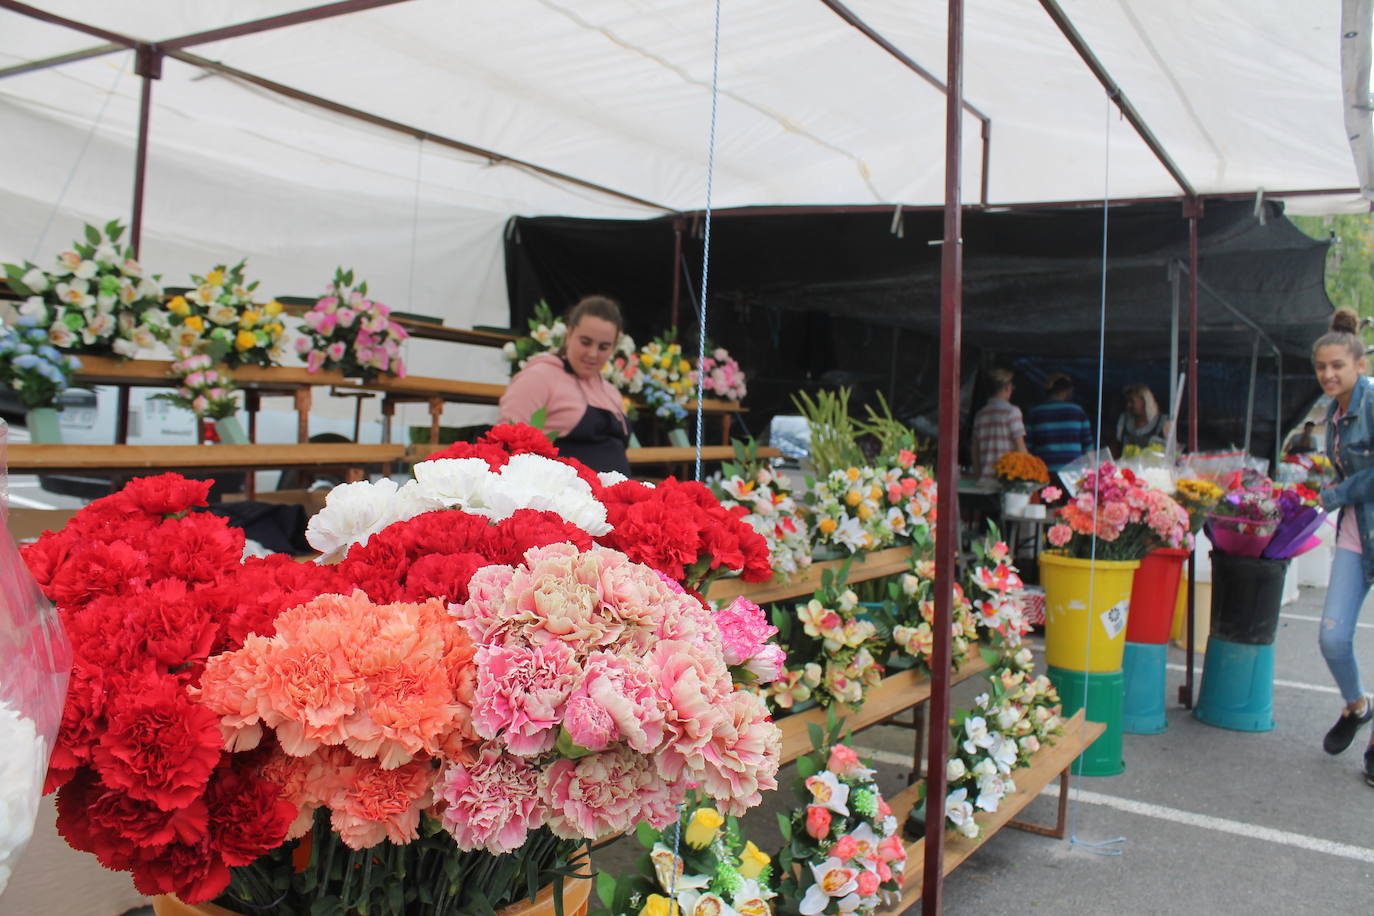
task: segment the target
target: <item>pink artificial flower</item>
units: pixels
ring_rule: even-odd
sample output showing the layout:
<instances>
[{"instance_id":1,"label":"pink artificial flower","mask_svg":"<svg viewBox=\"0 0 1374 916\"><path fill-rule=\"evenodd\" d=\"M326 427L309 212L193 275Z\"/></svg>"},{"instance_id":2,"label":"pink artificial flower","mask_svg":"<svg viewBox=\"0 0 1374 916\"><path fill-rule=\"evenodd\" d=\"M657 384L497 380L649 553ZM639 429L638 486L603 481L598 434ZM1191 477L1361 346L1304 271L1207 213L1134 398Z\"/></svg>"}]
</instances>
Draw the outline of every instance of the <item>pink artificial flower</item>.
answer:
<instances>
[{"instance_id":1,"label":"pink artificial flower","mask_svg":"<svg viewBox=\"0 0 1374 916\"><path fill-rule=\"evenodd\" d=\"M317 301L314 310L326 314L332 314L337 310L339 301L337 296L327 296Z\"/></svg>"},{"instance_id":2,"label":"pink artificial flower","mask_svg":"<svg viewBox=\"0 0 1374 916\"><path fill-rule=\"evenodd\" d=\"M1049 504L1056 502L1064 495L1060 488L1053 486L1046 486L1041 490L1040 495L1042 502Z\"/></svg>"},{"instance_id":3,"label":"pink artificial flower","mask_svg":"<svg viewBox=\"0 0 1374 916\"><path fill-rule=\"evenodd\" d=\"M805 827L807 834L817 840L823 840L829 833L832 817L831 813L828 809L815 805L807 806Z\"/></svg>"},{"instance_id":4,"label":"pink artificial flower","mask_svg":"<svg viewBox=\"0 0 1374 916\"><path fill-rule=\"evenodd\" d=\"M298 354L303 355L312 350L314 344L308 336L297 336L294 346ZM307 315L314 313L307 313Z\"/></svg>"},{"instance_id":5,"label":"pink artificial flower","mask_svg":"<svg viewBox=\"0 0 1374 916\"><path fill-rule=\"evenodd\" d=\"M859 872L857 879L858 887L858 892L861 896L866 897L874 895L877 891L881 882L879 876L876 872L866 869Z\"/></svg>"},{"instance_id":6,"label":"pink artificial flower","mask_svg":"<svg viewBox=\"0 0 1374 916\"><path fill-rule=\"evenodd\" d=\"M336 312L338 325L344 328L350 327L353 323L357 316L357 312L353 308L343 307Z\"/></svg>"},{"instance_id":7,"label":"pink artificial flower","mask_svg":"<svg viewBox=\"0 0 1374 916\"><path fill-rule=\"evenodd\" d=\"M522 756L537 756L553 748L567 701L576 685L578 669L572 650L564 643L552 642L531 648L482 645L477 650L475 658L478 673L472 720L478 734L485 739L501 739L512 753Z\"/></svg>"},{"instance_id":8,"label":"pink artificial flower","mask_svg":"<svg viewBox=\"0 0 1374 916\"><path fill-rule=\"evenodd\" d=\"M322 336L327 337L331 335L338 324L338 314L332 311L323 315L319 321L316 330Z\"/></svg>"},{"instance_id":9,"label":"pink artificial flower","mask_svg":"<svg viewBox=\"0 0 1374 916\"><path fill-rule=\"evenodd\" d=\"M336 341L328 346L325 351L328 360L335 362L341 361L344 357L347 351L347 347L345 343L341 341Z\"/></svg>"},{"instance_id":10,"label":"pink artificial flower","mask_svg":"<svg viewBox=\"0 0 1374 916\"><path fill-rule=\"evenodd\" d=\"M787 658L786 653L780 646L770 644L762 647L756 655L745 663L745 669L752 673L760 684L768 684L785 680L787 672L786 665Z\"/></svg>"},{"instance_id":11,"label":"pink artificial flower","mask_svg":"<svg viewBox=\"0 0 1374 916\"><path fill-rule=\"evenodd\" d=\"M467 764L453 763L445 769L436 787L437 800L445 803L441 822L461 850L483 849L495 855L510 852L523 846L529 831L537 829L543 824L546 816L539 789L539 769L527 759L502 752L498 744L493 742L483 746L474 762Z\"/></svg>"},{"instance_id":12,"label":"pink artificial flower","mask_svg":"<svg viewBox=\"0 0 1374 916\"><path fill-rule=\"evenodd\" d=\"M314 373L320 371L324 366L326 359L325 352L317 350L312 350L307 357L306 363L308 372Z\"/></svg>"},{"instance_id":13,"label":"pink artificial flower","mask_svg":"<svg viewBox=\"0 0 1374 916\"><path fill-rule=\"evenodd\" d=\"M877 853L880 861L885 863L890 862L904 860L906 856L906 851L899 835L894 834L879 841Z\"/></svg>"},{"instance_id":14,"label":"pink artificial flower","mask_svg":"<svg viewBox=\"0 0 1374 916\"><path fill-rule=\"evenodd\" d=\"M857 853L859 849L859 845L853 836L849 835L844 835L838 839L829 851L829 855L846 862L854 857Z\"/></svg>"},{"instance_id":15,"label":"pink artificial flower","mask_svg":"<svg viewBox=\"0 0 1374 916\"><path fill-rule=\"evenodd\" d=\"M1073 535L1073 530L1066 524L1060 523L1048 528L1047 537L1051 544L1056 547L1063 547L1070 541Z\"/></svg>"},{"instance_id":16,"label":"pink artificial flower","mask_svg":"<svg viewBox=\"0 0 1374 916\"><path fill-rule=\"evenodd\" d=\"M853 770L861 766L857 753L847 745L837 744L832 747L827 764L827 769L839 776L846 776ZM846 855L841 858L848 858Z\"/></svg>"}]
</instances>

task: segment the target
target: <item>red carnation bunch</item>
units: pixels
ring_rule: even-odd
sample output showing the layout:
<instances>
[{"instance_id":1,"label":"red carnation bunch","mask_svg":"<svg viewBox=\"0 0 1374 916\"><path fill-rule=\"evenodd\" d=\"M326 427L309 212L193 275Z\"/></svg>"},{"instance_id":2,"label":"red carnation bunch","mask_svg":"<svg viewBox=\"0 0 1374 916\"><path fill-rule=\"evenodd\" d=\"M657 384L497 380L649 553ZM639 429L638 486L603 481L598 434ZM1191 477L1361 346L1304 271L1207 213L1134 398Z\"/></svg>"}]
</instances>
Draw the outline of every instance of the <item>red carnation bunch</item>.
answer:
<instances>
[{"instance_id":1,"label":"red carnation bunch","mask_svg":"<svg viewBox=\"0 0 1374 916\"><path fill-rule=\"evenodd\" d=\"M173 892L206 900L227 886L230 866L244 864L280 844L295 812L246 758L225 756L218 718L190 696L216 646L228 640L234 607L223 600L223 584L239 569L244 543L242 533L214 515L190 511L205 505L210 483L168 474L134 481L122 491L91 503L60 532L48 532L23 555L47 596L56 604L72 643L73 669L63 719L51 760L45 791L58 790L58 829L73 847L94 853L105 867L133 871L136 887L145 895ZM216 798L234 799L230 818Z\"/></svg>"},{"instance_id":2,"label":"red carnation bunch","mask_svg":"<svg viewBox=\"0 0 1374 916\"><path fill-rule=\"evenodd\" d=\"M726 510L703 483L669 478L654 487L628 480L604 489L600 497L607 508L607 519L614 529L596 540L625 554L635 561L646 564L700 592L713 575L735 570L748 582L766 582L772 575L768 542L742 519L748 510L741 506Z\"/></svg>"}]
</instances>

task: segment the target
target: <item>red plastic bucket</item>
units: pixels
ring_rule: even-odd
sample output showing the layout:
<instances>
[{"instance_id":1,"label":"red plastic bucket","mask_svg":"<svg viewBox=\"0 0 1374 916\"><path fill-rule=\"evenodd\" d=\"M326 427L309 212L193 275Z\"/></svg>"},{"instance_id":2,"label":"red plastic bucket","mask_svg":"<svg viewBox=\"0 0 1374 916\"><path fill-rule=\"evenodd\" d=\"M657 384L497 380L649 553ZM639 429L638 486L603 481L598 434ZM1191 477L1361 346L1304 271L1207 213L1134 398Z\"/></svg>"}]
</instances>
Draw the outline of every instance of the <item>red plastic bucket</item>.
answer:
<instances>
[{"instance_id":1,"label":"red plastic bucket","mask_svg":"<svg viewBox=\"0 0 1374 916\"><path fill-rule=\"evenodd\" d=\"M1133 578L1126 638L1129 643L1163 644L1168 641L1171 629L1182 567L1188 556L1188 551L1176 548L1162 548L1151 552L1143 559Z\"/></svg>"}]
</instances>

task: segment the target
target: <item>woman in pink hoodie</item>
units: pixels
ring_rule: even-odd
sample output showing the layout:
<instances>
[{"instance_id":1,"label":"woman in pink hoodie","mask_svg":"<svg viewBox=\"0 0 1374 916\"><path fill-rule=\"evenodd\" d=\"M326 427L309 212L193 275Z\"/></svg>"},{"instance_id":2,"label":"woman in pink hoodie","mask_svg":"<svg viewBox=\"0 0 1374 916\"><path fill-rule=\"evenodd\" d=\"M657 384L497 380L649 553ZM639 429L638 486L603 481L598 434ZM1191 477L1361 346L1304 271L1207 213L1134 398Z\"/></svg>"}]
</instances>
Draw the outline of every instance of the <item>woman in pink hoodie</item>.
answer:
<instances>
[{"instance_id":1,"label":"woman in pink hoodie","mask_svg":"<svg viewBox=\"0 0 1374 916\"><path fill-rule=\"evenodd\" d=\"M546 412L544 429L559 433L555 443L562 455L579 459L598 472L613 471L630 476L626 450L630 436L619 391L601 376L601 371L611 357L624 324L617 302L601 295L581 298L566 317L567 333L561 350L534 355L512 379L499 402L501 422L523 423L542 407Z\"/></svg>"}]
</instances>

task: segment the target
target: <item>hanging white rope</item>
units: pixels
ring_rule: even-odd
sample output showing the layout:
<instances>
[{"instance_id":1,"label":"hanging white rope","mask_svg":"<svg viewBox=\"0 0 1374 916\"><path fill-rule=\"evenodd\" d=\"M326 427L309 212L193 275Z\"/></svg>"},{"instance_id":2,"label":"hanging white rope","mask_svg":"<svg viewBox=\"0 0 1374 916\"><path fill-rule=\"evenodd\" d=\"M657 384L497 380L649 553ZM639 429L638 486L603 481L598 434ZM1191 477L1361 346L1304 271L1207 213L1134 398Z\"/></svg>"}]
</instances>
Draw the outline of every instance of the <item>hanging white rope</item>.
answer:
<instances>
[{"instance_id":1,"label":"hanging white rope","mask_svg":"<svg viewBox=\"0 0 1374 916\"><path fill-rule=\"evenodd\" d=\"M124 73L126 66L116 66L114 78L102 101L96 116L91 125L43 226L35 241L29 260L36 263L47 235L62 205L96 132L102 123L106 111Z\"/></svg>"},{"instance_id":2,"label":"hanging white rope","mask_svg":"<svg viewBox=\"0 0 1374 916\"><path fill-rule=\"evenodd\" d=\"M1106 112L1104 131L1104 180L1102 204L1102 239L1100 273L1099 332L1097 378L1095 455L1101 453L1103 432L1103 397L1105 360L1106 302L1108 259L1111 141L1111 128L1114 103L1109 95L1105 100ZM1084 653L1082 701L1080 707L1085 712L1079 735L1080 745L1086 728L1089 687L1092 677L1090 666L1095 611L1094 596L1098 538L1095 525L1091 540L1089 581L1087 607L1087 636ZM1119 846L1125 842L1124 836L1097 842L1082 841L1077 835L1078 807L1077 799L1071 799L1069 810L1068 838L1071 845L1081 846L1099 855L1120 855L1124 852ZM1100 475L1094 474L1094 506L1100 505Z\"/></svg>"},{"instance_id":3,"label":"hanging white rope","mask_svg":"<svg viewBox=\"0 0 1374 916\"><path fill-rule=\"evenodd\" d=\"M694 480L702 480L702 446L704 419L703 403L705 373L700 369L704 361L707 321L712 219L712 201L715 160L718 105L721 19L721 1L715 0L711 97L704 216L703 254L698 313L698 345L696 405L695 423L696 427Z\"/></svg>"},{"instance_id":4,"label":"hanging white rope","mask_svg":"<svg viewBox=\"0 0 1374 916\"><path fill-rule=\"evenodd\" d=\"M422 171L424 147L424 137L419 137L417 145L414 185L410 247L410 257L407 296L406 301L412 313L416 311L413 291L414 287L416 252L418 237L418 216L419 212L422 181Z\"/></svg>"}]
</instances>

